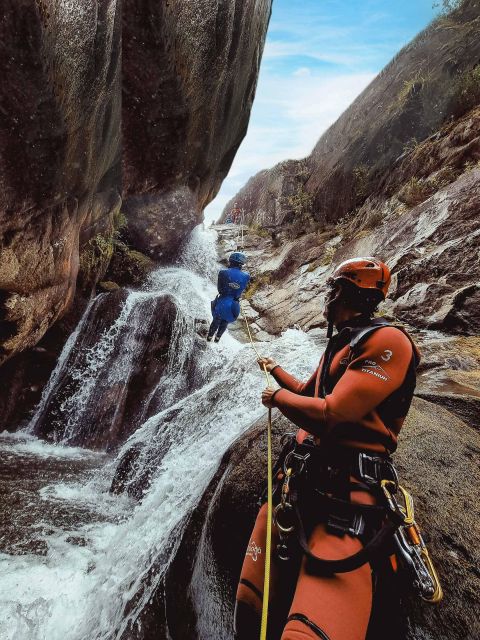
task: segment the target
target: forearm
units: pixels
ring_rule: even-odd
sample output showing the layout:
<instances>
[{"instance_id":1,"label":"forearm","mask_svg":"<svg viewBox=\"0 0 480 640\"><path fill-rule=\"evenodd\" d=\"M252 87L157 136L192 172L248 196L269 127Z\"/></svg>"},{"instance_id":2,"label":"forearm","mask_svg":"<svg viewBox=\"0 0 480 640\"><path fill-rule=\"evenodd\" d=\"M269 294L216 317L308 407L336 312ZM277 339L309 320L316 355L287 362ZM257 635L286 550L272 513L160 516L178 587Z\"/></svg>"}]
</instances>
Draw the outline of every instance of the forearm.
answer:
<instances>
[{"instance_id":1,"label":"forearm","mask_svg":"<svg viewBox=\"0 0 480 640\"><path fill-rule=\"evenodd\" d=\"M313 389L317 375L318 369L315 371L307 382L302 382L298 380L293 376L277 365L270 371L273 377L282 388L292 392L295 394L303 394L307 388Z\"/></svg>"},{"instance_id":2,"label":"forearm","mask_svg":"<svg viewBox=\"0 0 480 640\"><path fill-rule=\"evenodd\" d=\"M281 366L277 365L271 370L271 374L277 382L282 388L286 389L295 393L300 393L301 386L303 388L303 383L298 380L293 376L287 372L281 367Z\"/></svg>"},{"instance_id":3,"label":"forearm","mask_svg":"<svg viewBox=\"0 0 480 640\"><path fill-rule=\"evenodd\" d=\"M297 426L302 428L314 435L319 436L325 435L331 426L327 424L326 401L322 398L306 397L290 391L286 389L280 389L274 394L272 402L273 406L277 408L292 422Z\"/></svg>"}]
</instances>

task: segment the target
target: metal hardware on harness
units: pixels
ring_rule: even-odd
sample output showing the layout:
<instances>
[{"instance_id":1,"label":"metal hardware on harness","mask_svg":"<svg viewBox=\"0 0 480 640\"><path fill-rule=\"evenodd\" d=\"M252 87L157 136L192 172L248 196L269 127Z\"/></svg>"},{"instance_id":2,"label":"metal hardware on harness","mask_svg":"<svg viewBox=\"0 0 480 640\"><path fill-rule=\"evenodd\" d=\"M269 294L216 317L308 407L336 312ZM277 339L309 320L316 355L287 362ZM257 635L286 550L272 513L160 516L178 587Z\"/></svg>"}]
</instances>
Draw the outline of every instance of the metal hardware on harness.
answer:
<instances>
[{"instance_id":1,"label":"metal hardware on harness","mask_svg":"<svg viewBox=\"0 0 480 640\"><path fill-rule=\"evenodd\" d=\"M395 485L394 481L382 480L381 486L388 505L397 518L401 518L402 523L394 535L396 550L401 564L411 576L414 588L423 600L432 603L437 603L444 597L439 578L417 524L414 518L414 504L413 499L406 489L398 485L398 489L402 495L404 504L400 505L391 490Z\"/></svg>"},{"instance_id":2,"label":"metal hardware on harness","mask_svg":"<svg viewBox=\"0 0 480 640\"><path fill-rule=\"evenodd\" d=\"M285 507L288 501L288 497L289 491L290 480L292 476L292 470L293 469L289 468L285 470L285 476L281 492L281 503L282 507Z\"/></svg>"},{"instance_id":3,"label":"metal hardware on harness","mask_svg":"<svg viewBox=\"0 0 480 640\"><path fill-rule=\"evenodd\" d=\"M307 461L310 457L310 452L303 455L297 453L294 449L286 455L284 462L284 470L287 474L287 469L291 467L292 473L297 475L301 475L305 467Z\"/></svg>"},{"instance_id":4,"label":"metal hardware on harness","mask_svg":"<svg viewBox=\"0 0 480 640\"><path fill-rule=\"evenodd\" d=\"M326 524L326 528L329 533L342 537L346 534L356 537L362 535L365 530L365 519L361 514L355 513L352 517L346 518L336 515L331 514L328 518Z\"/></svg>"},{"instance_id":5,"label":"metal hardware on harness","mask_svg":"<svg viewBox=\"0 0 480 640\"><path fill-rule=\"evenodd\" d=\"M280 534L290 534L294 529L294 525L290 525L286 526L280 519L281 514L286 514L289 510L293 516L293 507L289 501L289 490L290 480L292 476L292 469L290 466L285 472L285 477L282 485L281 496L281 502L274 508L273 519L275 524Z\"/></svg>"},{"instance_id":6,"label":"metal hardware on harness","mask_svg":"<svg viewBox=\"0 0 480 640\"><path fill-rule=\"evenodd\" d=\"M282 485L281 494L281 501L275 508L273 514L273 520L278 532L280 541L277 547L277 556L279 560L286 561L290 560L290 555L288 547L289 536L294 530L295 526L282 521L282 517L287 516L293 522L294 509L292 505L289 501L290 484L290 480L293 474L293 469L290 467L286 468L284 465L285 473L284 480Z\"/></svg>"},{"instance_id":7,"label":"metal hardware on harness","mask_svg":"<svg viewBox=\"0 0 480 640\"><path fill-rule=\"evenodd\" d=\"M391 475L391 479L397 488L398 486L398 476L395 467L389 460L383 460L365 453L359 453L358 460L359 473L362 480L368 483L374 484L378 484L379 481L383 480L382 470L387 469Z\"/></svg>"},{"instance_id":8,"label":"metal hardware on harness","mask_svg":"<svg viewBox=\"0 0 480 640\"><path fill-rule=\"evenodd\" d=\"M288 547L286 543L287 542L282 541L282 542L278 544L276 548L277 554L278 559L284 561L289 561L290 559L290 555Z\"/></svg>"},{"instance_id":9,"label":"metal hardware on harness","mask_svg":"<svg viewBox=\"0 0 480 640\"><path fill-rule=\"evenodd\" d=\"M291 533L294 529L294 525L286 525L281 522L279 518L279 514L285 514L290 511L293 515L293 506L289 503L284 503L286 504L279 503L274 510L274 514L273 516L274 522L278 530L282 534L287 534Z\"/></svg>"}]
</instances>

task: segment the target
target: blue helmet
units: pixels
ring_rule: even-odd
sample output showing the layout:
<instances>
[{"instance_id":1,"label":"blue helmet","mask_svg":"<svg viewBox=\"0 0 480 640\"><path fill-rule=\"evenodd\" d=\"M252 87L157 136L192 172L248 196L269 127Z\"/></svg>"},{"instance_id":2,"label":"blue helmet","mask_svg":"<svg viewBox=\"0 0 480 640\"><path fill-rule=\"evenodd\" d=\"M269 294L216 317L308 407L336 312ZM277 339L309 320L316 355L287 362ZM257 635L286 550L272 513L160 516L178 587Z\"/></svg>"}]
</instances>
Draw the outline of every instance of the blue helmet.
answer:
<instances>
[{"instance_id":1,"label":"blue helmet","mask_svg":"<svg viewBox=\"0 0 480 640\"><path fill-rule=\"evenodd\" d=\"M236 265L243 266L246 264L246 257L243 253L239 252L235 252L230 255L229 259L229 263L232 264Z\"/></svg>"}]
</instances>

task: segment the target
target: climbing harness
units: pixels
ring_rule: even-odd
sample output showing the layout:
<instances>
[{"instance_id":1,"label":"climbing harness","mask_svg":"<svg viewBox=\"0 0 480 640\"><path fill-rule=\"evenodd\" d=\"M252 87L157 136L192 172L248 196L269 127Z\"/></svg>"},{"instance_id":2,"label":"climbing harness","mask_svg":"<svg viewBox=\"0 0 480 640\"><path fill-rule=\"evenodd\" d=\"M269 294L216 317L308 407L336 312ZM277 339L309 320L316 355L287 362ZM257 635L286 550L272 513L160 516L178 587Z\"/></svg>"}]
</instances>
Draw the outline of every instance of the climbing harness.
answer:
<instances>
[{"instance_id":1,"label":"climbing harness","mask_svg":"<svg viewBox=\"0 0 480 640\"><path fill-rule=\"evenodd\" d=\"M325 576L352 571L368 563L374 563L380 555L396 555L406 584L410 584L418 595L427 602L436 603L442 599L443 594L439 579L417 524L414 519L413 498L400 483L390 457L353 451L349 453L332 450L324 452L309 438L300 444L296 442L294 434L290 434L274 471L277 482L273 497L280 493L280 499L274 510L274 521L280 539L275 552L281 561L290 561L294 546L301 549L312 573ZM319 522L324 522L328 533L342 537L346 534L361 539L363 548L353 555L337 560L328 560L317 556L310 551L306 529L310 530ZM378 499L376 505L352 503L349 498L350 491L368 491ZM403 504L396 498L401 495Z\"/></svg>"},{"instance_id":2,"label":"climbing harness","mask_svg":"<svg viewBox=\"0 0 480 640\"><path fill-rule=\"evenodd\" d=\"M269 407L268 412L267 441L267 522L266 541L264 581L260 636L260 640L266 640L267 634L269 593L270 585L271 547L272 536L273 502L272 459L272 411ZM250 328L240 300L240 307L242 315L246 325L248 337L258 359L262 359L255 344ZM264 364L263 368L267 384L267 387L271 387L271 378Z\"/></svg>"}]
</instances>

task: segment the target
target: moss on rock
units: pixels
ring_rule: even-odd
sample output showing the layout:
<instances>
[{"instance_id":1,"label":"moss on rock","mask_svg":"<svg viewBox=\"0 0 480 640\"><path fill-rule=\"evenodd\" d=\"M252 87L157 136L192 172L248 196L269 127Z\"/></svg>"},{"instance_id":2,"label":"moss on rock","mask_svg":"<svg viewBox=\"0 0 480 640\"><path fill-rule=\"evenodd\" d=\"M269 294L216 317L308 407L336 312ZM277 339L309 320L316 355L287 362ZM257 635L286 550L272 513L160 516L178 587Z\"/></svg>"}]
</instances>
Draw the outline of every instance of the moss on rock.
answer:
<instances>
[{"instance_id":1,"label":"moss on rock","mask_svg":"<svg viewBox=\"0 0 480 640\"><path fill-rule=\"evenodd\" d=\"M155 267L155 262L147 256L139 251L130 249L125 243L119 241L115 241L113 255L106 275L106 279L117 283L121 286L140 286L143 282L148 274Z\"/></svg>"}]
</instances>

